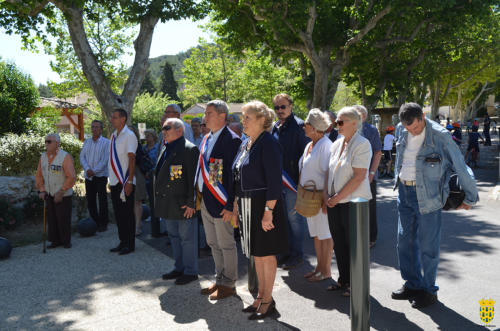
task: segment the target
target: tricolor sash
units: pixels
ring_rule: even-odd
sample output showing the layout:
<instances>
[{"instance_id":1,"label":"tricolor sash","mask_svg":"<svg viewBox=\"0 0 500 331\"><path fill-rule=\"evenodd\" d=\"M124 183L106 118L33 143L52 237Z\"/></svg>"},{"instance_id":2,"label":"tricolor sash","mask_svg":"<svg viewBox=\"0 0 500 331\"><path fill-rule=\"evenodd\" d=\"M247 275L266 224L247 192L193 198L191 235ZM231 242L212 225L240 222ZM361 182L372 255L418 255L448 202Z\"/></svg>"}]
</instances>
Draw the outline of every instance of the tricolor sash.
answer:
<instances>
[{"instance_id":1,"label":"tricolor sash","mask_svg":"<svg viewBox=\"0 0 500 331\"><path fill-rule=\"evenodd\" d=\"M294 182L289 176L284 169L282 172L282 181L284 186L292 191L292 192L297 193L297 186Z\"/></svg>"},{"instance_id":2,"label":"tricolor sash","mask_svg":"<svg viewBox=\"0 0 500 331\"><path fill-rule=\"evenodd\" d=\"M209 167L208 162L203 156L205 150L207 146L207 140L209 136L207 133L202 143L199 158L199 166L202 178L204 183L207 187L212 195L225 207L228 197L228 195L221 183L218 180L215 184L210 183L209 178Z\"/></svg>"},{"instance_id":3,"label":"tricolor sash","mask_svg":"<svg viewBox=\"0 0 500 331\"><path fill-rule=\"evenodd\" d=\"M129 176L129 172L127 168L127 170L124 177L123 172L118 156L116 149L116 138L114 134L113 134L111 138L110 149L110 161L113 172L122 186L122 191L120 195L121 200L124 201L126 200L124 190L125 183L127 182Z\"/></svg>"}]
</instances>

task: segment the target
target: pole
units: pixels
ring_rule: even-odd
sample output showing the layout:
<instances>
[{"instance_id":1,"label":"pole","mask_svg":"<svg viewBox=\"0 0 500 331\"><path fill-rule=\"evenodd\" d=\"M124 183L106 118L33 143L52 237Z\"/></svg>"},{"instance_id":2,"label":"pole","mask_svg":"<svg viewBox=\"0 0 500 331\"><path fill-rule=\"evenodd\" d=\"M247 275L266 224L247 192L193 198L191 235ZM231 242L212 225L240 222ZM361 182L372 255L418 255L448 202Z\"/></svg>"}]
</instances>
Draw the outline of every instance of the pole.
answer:
<instances>
[{"instance_id":1,"label":"pole","mask_svg":"<svg viewBox=\"0 0 500 331\"><path fill-rule=\"evenodd\" d=\"M46 197L44 197L44 201L43 216L43 253L46 253Z\"/></svg>"},{"instance_id":2,"label":"pole","mask_svg":"<svg viewBox=\"0 0 500 331\"><path fill-rule=\"evenodd\" d=\"M254 256L250 256L249 260L248 261L248 289L252 294L258 292L258 280L256 271L255 264Z\"/></svg>"},{"instance_id":3,"label":"pole","mask_svg":"<svg viewBox=\"0 0 500 331\"><path fill-rule=\"evenodd\" d=\"M358 331L368 331L370 327L369 325L370 313L370 300L369 287L370 283L369 274L370 261L369 256L369 204L368 200L361 198L357 198L350 201L349 211L350 213L349 223L350 248L350 279L351 289L350 306L351 330Z\"/></svg>"}]
</instances>

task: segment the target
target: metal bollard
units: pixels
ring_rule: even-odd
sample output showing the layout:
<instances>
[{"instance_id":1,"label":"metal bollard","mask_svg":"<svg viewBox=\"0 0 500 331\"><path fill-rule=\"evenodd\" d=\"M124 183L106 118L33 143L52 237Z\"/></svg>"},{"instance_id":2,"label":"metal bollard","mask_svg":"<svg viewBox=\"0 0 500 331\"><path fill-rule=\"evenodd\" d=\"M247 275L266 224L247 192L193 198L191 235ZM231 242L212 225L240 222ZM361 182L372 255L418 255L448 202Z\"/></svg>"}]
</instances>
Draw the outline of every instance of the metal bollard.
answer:
<instances>
[{"instance_id":1,"label":"metal bollard","mask_svg":"<svg viewBox=\"0 0 500 331\"><path fill-rule=\"evenodd\" d=\"M360 331L369 330L370 308L370 298L369 289L370 285L369 270L370 266L369 249L369 204L368 200L361 198L357 198L350 201L349 211L350 213L349 219L350 253L350 283L351 287L350 306L351 330Z\"/></svg>"}]
</instances>

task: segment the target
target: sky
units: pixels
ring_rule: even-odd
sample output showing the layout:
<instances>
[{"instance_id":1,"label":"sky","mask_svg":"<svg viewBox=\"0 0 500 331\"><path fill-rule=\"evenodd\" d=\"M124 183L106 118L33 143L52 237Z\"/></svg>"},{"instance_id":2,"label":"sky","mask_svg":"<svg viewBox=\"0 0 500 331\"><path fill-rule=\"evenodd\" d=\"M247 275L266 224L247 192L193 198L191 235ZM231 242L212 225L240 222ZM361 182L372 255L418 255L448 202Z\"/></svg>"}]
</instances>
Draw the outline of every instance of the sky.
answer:
<instances>
[{"instance_id":1,"label":"sky","mask_svg":"<svg viewBox=\"0 0 500 331\"><path fill-rule=\"evenodd\" d=\"M153 35L153 39L150 54L150 58L157 57L163 55L173 55L197 45L199 38L203 38L207 40L213 40L210 35L202 30L199 26L207 21L193 22L189 20L182 20L178 21L171 21L164 23L158 23ZM14 62L23 72L29 74L37 85L41 83L44 84L49 80L59 82L60 78L58 74L52 71L50 67L50 61L55 58L46 54L40 46L39 53L33 53L22 49L22 42L19 36L6 34L4 30L0 28L0 58L4 61ZM133 56L124 58L126 65L132 65L133 61Z\"/></svg>"}]
</instances>

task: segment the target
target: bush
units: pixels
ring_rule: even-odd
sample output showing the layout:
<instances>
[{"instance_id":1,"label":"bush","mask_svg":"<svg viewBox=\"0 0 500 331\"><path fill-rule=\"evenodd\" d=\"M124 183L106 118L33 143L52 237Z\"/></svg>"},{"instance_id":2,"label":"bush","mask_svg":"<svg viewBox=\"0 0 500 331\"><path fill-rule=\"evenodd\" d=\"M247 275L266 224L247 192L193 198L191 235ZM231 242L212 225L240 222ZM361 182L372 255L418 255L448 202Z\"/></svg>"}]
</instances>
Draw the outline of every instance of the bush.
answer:
<instances>
[{"instance_id":1,"label":"bush","mask_svg":"<svg viewBox=\"0 0 500 331\"><path fill-rule=\"evenodd\" d=\"M0 134L10 132L19 134L25 131L26 125L26 119L38 104L39 94L37 89L30 76L24 74L13 64L0 61Z\"/></svg>"},{"instance_id":2,"label":"bush","mask_svg":"<svg viewBox=\"0 0 500 331\"><path fill-rule=\"evenodd\" d=\"M167 105L176 102L163 95L163 93L155 93L151 96L149 93L145 93L138 95L135 101L132 112L132 118L131 120L133 125L137 126L138 123L146 123L146 128L155 130L156 132L160 131L160 120L162 116Z\"/></svg>"},{"instance_id":3,"label":"bush","mask_svg":"<svg viewBox=\"0 0 500 331\"><path fill-rule=\"evenodd\" d=\"M0 138L0 176L12 176L35 175L40 156L45 151L44 140L45 136L23 134L19 135L13 134L8 134ZM61 148L72 155L75 165L75 169L77 174L82 170L79 159L82 146L81 142L71 134L61 133Z\"/></svg>"}]
</instances>

